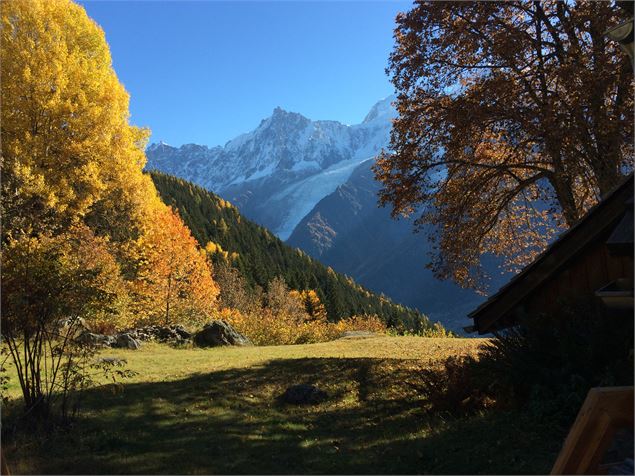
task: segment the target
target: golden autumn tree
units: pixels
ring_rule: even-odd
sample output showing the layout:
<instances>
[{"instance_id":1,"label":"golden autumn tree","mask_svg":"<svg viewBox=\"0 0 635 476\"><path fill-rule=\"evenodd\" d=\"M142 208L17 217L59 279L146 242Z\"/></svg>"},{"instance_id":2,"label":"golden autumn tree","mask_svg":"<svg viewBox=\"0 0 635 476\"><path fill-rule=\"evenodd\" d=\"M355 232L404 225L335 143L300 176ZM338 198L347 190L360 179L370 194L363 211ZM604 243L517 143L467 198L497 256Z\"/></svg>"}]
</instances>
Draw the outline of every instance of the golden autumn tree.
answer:
<instances>
[{"instance_id":1,"label":"golden autumn tree","mask_svg":"<svg viewBox=\"0 0 635 476\"><path fill-rule=\"evenodd\" d=\"M128 124L128 95L112 69L110 53L103 32L86 14L83 8L67 0L27 1L4 2L1 11L0 63L1 71L1 132L2 152L0 163L2 175L0 208L3 218L2 243L19 243L42 238L57 243L60 236L73 237L79 232L89 241L99 240L100 245L94 252L117 263L109 271L118 283L122 260L117 258L120 243L116 239L120 230L142 230L143 207L138 204L159 201L150 180L142 174L146 132ZM120 306L119 312L102 316L114 327L125 325L127 316L124 308ZM120 190L114 207L101 206L116 190ZM127 303L126 286L118 286L118 303ZM67 252L79 259L85 248L76 247ZM12 260L11 253L20 247L8 247L2 258ZM125 206L129 201L135 201L135 207ZM124 218L124 210L130 211Z\"/></svg>"},{"instance_id":2,"label":"golden autumn tree","mask_svg":"<svg viewBox=\"0 0 635 476\"><path fill-rule=\"evenodd\" d=\"M68 362L77 361L69 346L60 346L55 330L56 319L80 317L103 328L129 327L141 304L156 300L159 307L174 304L176 311L199 319L212 306L217 292L207 261L177 216L162 204L149 176L142 173L145 162L144 148L149 132L129 124L129 96L115 74L103 31L86 14L85 9L69 0L15 0L2 2L0 42L1 94L1 154L2 272L2 330L4 339L11 339L29 359L29 369L23 374L26 404L42 395L31 391L43 382L50 360L41 361L42 354L31 354L29 350L41 349L43 341ZM163 292L167 276L171 280L169 296ZM13 359L16 366L22 365L18 357Z\"/></svg>"},{"instance_id":3,"label":"golden autumn tree","mask_svg":"<svg viewBox=\"0 0 635 476\"><path fill-rule=\"evenodd\" d=\"M327 322L327 315L326 308L320 300L315 290L305 290L301 291L295 290L291 290L289 295L303 303L309 321Z\"/></svg>"},{"instance_id":4,"label":"golden autumn tree","mask_svg":"<svg viewBox=\"0 0 635 476\"><path fill-rule=\"evenodd\" d=\"M87 15L82 7L68 0L17 0L3 4L1 56L2 78L2 207L4 236L16 237L20 234L62 233L78 222L89 226L94 233L107 239L108 248L117 260L124 278L132 283L136 282L144 254L143 245L157 236L156 223L164 219L167 213L150 178L142 172L145 161L144 149L148 131L129 125L129 96L113 71L110 53L103 31ZM178 227L171 227L177 233L183 233Z\"/></svg>"},{"instance_id":5,"label":"golden autumn tree","mask_svg":"<svg viewBox=\"0 0 635 476\"><path fill-rule=\"evenodd\" d=\"M152 225L142 242L142 263L137 282L136 291L141 303L141 319L146 319L154 323L161 322L167 325L174 323L200 323L209 317L215 305L219 290L212 277L211 265L204 250L200 249L197 243L176 212L169 207L162 205L156 212Z\"/></svg>"},{"instance_id":6,"label":"golden autumn tree","mask_svg":"<svg viewBox=\"0 0 635 476\"><path fill-rule=\"evenodd\" d=\"M141 173L145 160L143 149L147 132L128 124L129 97L112 68L110 53L103 32L98 25L88 18L83 8L67 0L17 0L3 3L0 57L2 68L1 96L2 182L2 211L5 231L60 229L93 213L92 222L104 232L113 233L125 228L130 220L124 221L123 211L129 211L128 219L139 212L138 202L150 198L153 189L148 178ZM117 206L104 207L102 202L109 199L118 189Z\"/></svg>"},{"instance_id":7,"label":"golden autumn tree","mask_svg":"<svg viewBox=\"0 0 635 476\"><path fill-rule=\"evenodd\" d=\"M622 21L620 8L609 2L547 0L531 2L417 2L411 11L397 15L396 42L387 71L397 91L397 115L391 135L390 150L379 157L375 167L376 176L383 184L380 201L392 206L393 216L418 214L417 226L433 225L434 256L430 266L438 277L452 279L463 285L476 286L481 283L480 259L489 252L503 257L510 268L524 264L543 249L557 230L573 225L592 204L618 184L624 173L633 168L633 104L632 71L626 54L604 36L607 29Z\"/></svg>"}]
</instances>

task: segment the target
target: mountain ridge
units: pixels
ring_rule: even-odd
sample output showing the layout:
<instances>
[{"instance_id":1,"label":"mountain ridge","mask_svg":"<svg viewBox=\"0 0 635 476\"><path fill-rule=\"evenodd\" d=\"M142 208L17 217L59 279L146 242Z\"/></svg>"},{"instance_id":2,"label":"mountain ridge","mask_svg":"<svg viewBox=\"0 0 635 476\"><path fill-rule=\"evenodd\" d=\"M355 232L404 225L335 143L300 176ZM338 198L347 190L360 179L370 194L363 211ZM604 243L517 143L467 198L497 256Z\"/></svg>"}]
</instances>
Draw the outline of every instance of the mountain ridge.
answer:
<instances>
[{"instance_id":1,"label":"mountain ridge","mask_svg":"<svg viewBox=\"0 0 635 476\"><path fill-rule=\"evenodd\" d=\"M375 156L388 142L392 118L396 115L391 103L395 96L388 96L374 105L361 123L348 126L337 121L309 119L299 113L286 111L278 107L253 130L238 136L223 146L208 147L195 144L186 144L176 148L163 143L149 145L146 152L148 159L146 170L157 170L184 178L215 192L238 206L245 215L270 229L282 239L286 239L303 216L324 196L346 181L356 165ZM276 209L277 213L271 215L266 208Z\"/></svg>"}]
</instances>

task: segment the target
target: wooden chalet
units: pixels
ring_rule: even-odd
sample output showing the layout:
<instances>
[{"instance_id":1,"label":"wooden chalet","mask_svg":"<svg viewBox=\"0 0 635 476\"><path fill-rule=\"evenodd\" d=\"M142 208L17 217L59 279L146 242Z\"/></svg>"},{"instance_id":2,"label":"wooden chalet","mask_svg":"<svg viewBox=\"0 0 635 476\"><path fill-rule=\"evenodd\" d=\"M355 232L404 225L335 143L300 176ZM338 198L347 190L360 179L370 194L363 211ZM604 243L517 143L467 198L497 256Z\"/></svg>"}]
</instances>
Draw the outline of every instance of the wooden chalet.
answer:
<instances>
[{"instance_id":1,"label":"wooden chalet","mask_svg":"<svg viewBox=\"0 0 635 476\"><path fill-rule=\"evenodd\" d=\"M485 302L469 314L474 324L464 329L469 332L489 333L515 325L522 316L556 312L563 301L572 298L594 296L600 297L609 308L618 312L633 312L633 174L628 178L594 207L574 226L564 233L530 264Z\"/></svg>"},{"instance_id":2,"label":"wooden chalet","mask_svg":"<svg viewBox=\"0 0 635 476\"><path fill-rule=\"evenodd\" d=\"M522 317L548 313L557 315L560 306L569 299L599 297L609 310L608 317L619 314L623 317L633 318L633 277L634 273L633 174L596 205L574 226L564 233L530 264L479 307L469 314L475 323L467 331L485 334L514 326ZM618 434L625 429L632 435L634 421L633 414L633 387L598 387L590 390L552 469L551 474L630 474L630 469L623 473L625 462L632 461L632 455L623 461L605 462L608 447L615 442Z\"/></svg>"}]
</instances>

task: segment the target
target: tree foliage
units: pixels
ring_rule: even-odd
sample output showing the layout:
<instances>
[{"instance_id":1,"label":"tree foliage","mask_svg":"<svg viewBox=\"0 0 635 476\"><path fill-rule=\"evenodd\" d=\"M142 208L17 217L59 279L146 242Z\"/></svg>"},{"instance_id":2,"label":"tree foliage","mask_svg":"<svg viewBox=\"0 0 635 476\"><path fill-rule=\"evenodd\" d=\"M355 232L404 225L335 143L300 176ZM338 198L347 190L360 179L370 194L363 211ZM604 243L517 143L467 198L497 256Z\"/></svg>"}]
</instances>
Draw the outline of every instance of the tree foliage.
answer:
<instances>
[{"instance_id":1,"label":"tree foliage","mask_svg":"<svg viewBox=\"0 0 635 476\"><path fill-rule=\"evenodd\" d=\"M258 287L251 289L239 270L224 262L219 262L215 267L215 279L219 286L219 308L233 309L245 315L255 313L261 308L262 296L262 288Z\"/></svg>"},{"instance_id":2,"label":"tree foliage","mask_svg":"<svg viewBox=\"0 0 635 476\"><path fill-rule=\"evenodd\" d=\"M17 1L3 3L1 51L3 80L1 84L2 104L2 210L5 229L55 229L83 219L97 203L104 199L117 187L130 193L127 201L145 199L151 185L139 172L145 161L143 150L147 132L128 124L128 95L112 68L109 50L102 30L87 17L83 8L67 0ZM100 213L100 221L108 221L108 215L117 213L117 209L109 208ZM120 222L118 226L106 229L117 229L126 225Z\"/></svg>"},{"instance_id":3,"label":"tree foliage","mask_svg":"<svg viewBox=\"0 0 635 476\"><path fill-rule=\"evenodd\" d=\"M417 225L432 224L439 231L432 237L436 248L431 266L438 277L452 279L463 285L475 286L481 283L480 256L490 252L504 257L509 267L521 266L542 250L559 228L573 225L590 206L617 184L625 170L632 168L633 93L631 68L627 57L603 35L607 29L620 21L618 7L608 2L567 2L549 0L529 2L417 2L411 11L398 15L395 36L396 44L387 70L398 93L398 118L394 121L389 152L382 153L374 170L382 184L381 203L392 205L393 215L419 213Z\"/></svg>"},{"instance_id":4,"label":"tree foliage","mask_svg":"<svg viewBox=\"0 0 635 476\"><path fill-rule=\"evenodd\" d=\"M298 292L291 292L288 287L283 278L279 277L274 277L269 283L265 297L265 303L267 308L275 315L283 315L294 321L301 322L309 320L309 315L306 311L303 301Z\"/></svg>"},{"instance_id":5,"label":"tree foliage","mask_svg":"<svg viewBox=\"0 0 635 476\"><path fill-rule=\"evenodd\" d=\"M302 291L292 290L290 294L302 303L309 319L313 321L327 321L327 313L325 307L320 300L315 290L310 289Z\"/></svg>"},{"instance_id":6,"label":"tree foliage","mask_svg":"<svg viewBox=\"0 0 635 476\"><path fill-rule=\"evenodd\" d=\"M143 240L141 249L143 258L136 282L136 291L139 297L141 316L139 320L149 323L161 323L168 325L175 323L200 323L208 319L214 307L219 290L212 277L211 266L204 251L199 248L191 233L177 214L169 207L161 207Z\"/></svg>"},{"instance_id":7,"label":"tree foliage","mask_svg":"<svg viewBox=\"0 0 635 476\"><path fill-rule=\"evenodd\" d=\"M129 125L129 97L112 68L110 53L103 32L86 14L83 8L67 0L41 1L43 0L8 2L2 9L2 203L4 240L43 236L62 236L77 227L86 227L97 237L103 238L103 253L111 254L118 267L113 273L120 274L138 302L152 302L164 308L164 316L169 317L169 304L174 303L178 310L187 300L190 311L195 307L198 314L206 313L215 300L217 289L211 278L211 270L194 239L178 217L161 202L150 178L142 172L145 161L144 148L148 131ZM155 311L145 308L145 314Z\"/></svg>"},{"instance_id":8,"label":"tree foliage","mask_svg":"<svg viewBox=\"0 0 635 476\"><path fill-rule=\"evenodd\" d=\"M27 409L48 398L57 390L56 369L64 364L68 376L76 355L73 340L53 332L56 320L80 317L103 330L125 327L156 316L158 307L166 320L172 315L199 320L213 309L217 292L208 260L178 216L162 203L150 178L142 172L145 161L144 149L148 132L128 124L129 96L115 74L103 31L87 16L83 8L69 0L19 0L2 3L0 56L1 72L2 174L0 210L3 218L2 240L2 338L7 344L19 373Z\"/></svg>"}]
</instances>

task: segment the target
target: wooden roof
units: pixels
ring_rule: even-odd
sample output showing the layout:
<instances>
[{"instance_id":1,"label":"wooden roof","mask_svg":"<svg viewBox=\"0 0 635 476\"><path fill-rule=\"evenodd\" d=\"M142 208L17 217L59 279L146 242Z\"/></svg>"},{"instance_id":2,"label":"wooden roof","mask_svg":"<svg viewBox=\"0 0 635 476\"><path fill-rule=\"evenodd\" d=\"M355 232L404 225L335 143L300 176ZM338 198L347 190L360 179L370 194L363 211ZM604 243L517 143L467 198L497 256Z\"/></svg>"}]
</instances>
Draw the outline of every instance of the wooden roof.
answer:
<instances>
[{"instance_id":1,"label":"wooden roof","mask_svg":"<svg viewBox=\"0 0 635 476\"><path fill-rule=\"evenodd\" d=\"M475 310L467 315L474 320L474 325L466 328L483 334L507 326L516 306L533 291L562 268L575 256L609 227L615 227L616 239L630 247L632 254L632 218L633 174L631 174L617 187L595 206L575 225L566 231L533 261ZM630 224L630 246L628 242L629 222ZM620 223L616 228L616 221Z\"/></svg>"}]
</instances>

